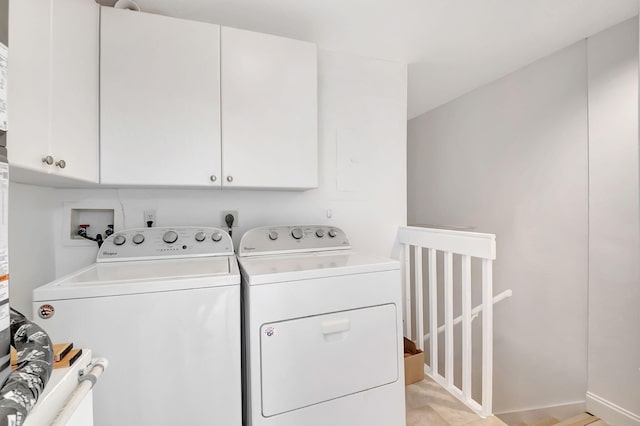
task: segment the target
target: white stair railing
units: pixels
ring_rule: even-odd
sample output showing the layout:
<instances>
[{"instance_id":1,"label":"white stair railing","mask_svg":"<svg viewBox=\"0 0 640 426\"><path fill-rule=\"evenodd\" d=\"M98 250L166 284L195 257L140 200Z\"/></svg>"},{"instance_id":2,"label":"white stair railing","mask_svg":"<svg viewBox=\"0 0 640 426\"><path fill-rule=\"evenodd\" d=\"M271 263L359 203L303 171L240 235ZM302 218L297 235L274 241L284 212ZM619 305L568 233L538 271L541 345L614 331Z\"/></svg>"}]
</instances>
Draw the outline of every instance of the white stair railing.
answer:
<instances>
[{"instance_id":1,"label":"white stair railing","mask_svg":"<svg viewBox=\"0 0 640 426\"><path fill-rule=\"evenodd\" d=\"M493 334L493 304L511 296L511 290L507 290L494 298L492 269L496 254L495 235L471 232L417 227L400 227L398 233L399 242L404 245L404 261L405 307L404 311L405 335L412 339L412 324L411 275L413 264L416 325L415 328L418 338L414 339L418 348L424 350L425 339L429 341L429 364L425 365L425 373L478 414L484 417L492 415ZM480 404L472 398L472 357L473 353L471 323L482 310L482 400ZM481 259L482 265L482 304L472 310L471 261L473 257ZM461 350L462 370L462 387L458 388L454 383L454 325L462 323L462 343ZM454 310L453 295L454 288L453 271L453 254L461 255L461 306L462 315L454 319L453 314ZM428 272L427 283L429 314L429 332L424 334L424 313L423 250L427 250ZM443 306L438 306L438 286L437 251L443 251L444 264L443 277L444 301ZM444 376L439 374L438 363L438 341L437 337L439 332L444 332ZM444 311L444 325L438 326L438 314ZM411 256L411 247L414 247L413 262Z\"/></svg>"}]
</instances>

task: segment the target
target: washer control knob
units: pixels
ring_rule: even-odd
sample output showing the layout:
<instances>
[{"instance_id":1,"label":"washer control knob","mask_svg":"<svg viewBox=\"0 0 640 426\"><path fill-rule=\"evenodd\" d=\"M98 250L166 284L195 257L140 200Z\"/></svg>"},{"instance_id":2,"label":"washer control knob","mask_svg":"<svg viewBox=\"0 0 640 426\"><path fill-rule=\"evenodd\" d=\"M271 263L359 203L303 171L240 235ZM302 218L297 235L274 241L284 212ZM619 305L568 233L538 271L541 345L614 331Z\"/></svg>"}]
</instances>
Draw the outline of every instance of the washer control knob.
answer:
<instances>
[{"instance_id":1,"label":"washer control knob","mask_svg":"<svg viewBox=\"0 0 640 426\"><path fill-rule=\"evenodd\" d=\"M132 239L133 243L137 245L142 243L146 240L145 239L144 235L140 234L137 234L132 237Z\"/></svg>"},{"instance_id":2,"label":"washer control knob","mask_svg":"<svg viewBox=\"0 0 640 426\"><path fill-rule=\"evenodd\" d=\"M325 233L323 229L318 229L315 234L319 238L323 238L325 235Z\"/></svg>"},{"instance_id":3,"label":"washer control knob","mask_svg":"<svg viewBox=\"0 0 640 426\"><path fill-rule=\"evenodd\" d=\"M212 240L215 242L219 242L222 238L222 234L219 232L214 232L212 235Z\"/></svg>"},{"instance_id":4,"label":"washer control knob","mask_svg":"<svg viewBox=\"0 0 640 426\"><path fill-rule=\"evenodd\" d=\"M126 241L126 240L125 236L119 234L114 237L113 242L116 246L120 246L124 244Z\"/></svg>"},{"instance_id":5,"label":"washer control knob","mask_svg":"<svg viewBox=\"0 0 640 426\"><path fill-rule=\"evenodd\" d=\"M194 237L197 242L201 242L205 240L206 236L206 235L204 232L200 231L201 232L197 232Z\"/></svg>"},{"instance_id":6,"label":"washer control knob","mask_svg":"<svg viewBox=\"0 0 640 426\"><path fill-rule=\"evenodd\" d=\"M299 228L294 228L291 233L292 237L297 240L298 240L302 239L303 235L303 231Z\"/></svg>"},{"instance_id":7,"label":"washer control knob","mask_svg":"<svg viewBox=\"0 0 640 426\"><path fill-rule=\"evenodd\" d=\"M277 240L279 235L278 234L276 231L270 231L268 235L269 239L273 241Z\"/></svg>"},{"instance_id":8,"label":"washer control knob","mask_svg":"<svg viewBox=\"0 0 640 426\"><path fill-rule=\"evenodd\" d=\"M330 229L328 232L329 237L333 238L337 236L337 231L334 229Z\"/></svg>"},{"instance_id":9,"label":"washer control knob","mask_svg":"<svg viewBox=\"0 0 640 426\"><path fill-rule=\"evenodd\" d=\"M163 236L162 238L164 242L169 244L174 243L176 242L178 238L178 234L174 231L167 231Z\"/></svg>"}]
</instances>

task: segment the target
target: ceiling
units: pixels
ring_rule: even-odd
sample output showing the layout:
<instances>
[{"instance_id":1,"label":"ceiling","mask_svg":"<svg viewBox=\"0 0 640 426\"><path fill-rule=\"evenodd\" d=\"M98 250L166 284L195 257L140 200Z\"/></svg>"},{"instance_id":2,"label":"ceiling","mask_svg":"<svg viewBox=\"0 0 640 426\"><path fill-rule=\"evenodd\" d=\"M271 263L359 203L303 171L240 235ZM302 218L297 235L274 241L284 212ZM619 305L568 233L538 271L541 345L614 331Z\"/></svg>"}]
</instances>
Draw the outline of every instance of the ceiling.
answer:
<instances>
[{"instance_id":1,"label":"ceiling","mask_svg":"<svg viewBox=\"0 0 640 426\"><path fill-rule=\"evenodd\" d=\"M409 78L408 115L410 119L551 53L638 14L638 0L178 0L135 0L143 11L214 23L315 42L322 48L408 63ZM114 0L97 0L103 4L113 5Z\"/></svg>"}]
</instances>

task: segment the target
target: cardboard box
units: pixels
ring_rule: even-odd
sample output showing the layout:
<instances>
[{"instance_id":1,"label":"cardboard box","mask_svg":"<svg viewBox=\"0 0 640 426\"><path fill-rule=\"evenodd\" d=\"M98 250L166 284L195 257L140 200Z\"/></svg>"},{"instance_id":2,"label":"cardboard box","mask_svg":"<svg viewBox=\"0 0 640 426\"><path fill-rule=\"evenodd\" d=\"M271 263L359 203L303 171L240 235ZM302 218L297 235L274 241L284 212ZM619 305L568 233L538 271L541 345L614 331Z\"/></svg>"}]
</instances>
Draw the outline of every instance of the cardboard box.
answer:
<instances>
[{"instance_id":1,"label":"cardboard box","mask_svg":"<svg viewBox=\"0 0 640 426\"><path fill-rule=\"evenodd\" d=\"M418 382L422 381L424 378L424 354L421 350L419 353L413 355L406 353L404 355L404 365L405 385L407 385Z\"/></svg>"}]
</instances>

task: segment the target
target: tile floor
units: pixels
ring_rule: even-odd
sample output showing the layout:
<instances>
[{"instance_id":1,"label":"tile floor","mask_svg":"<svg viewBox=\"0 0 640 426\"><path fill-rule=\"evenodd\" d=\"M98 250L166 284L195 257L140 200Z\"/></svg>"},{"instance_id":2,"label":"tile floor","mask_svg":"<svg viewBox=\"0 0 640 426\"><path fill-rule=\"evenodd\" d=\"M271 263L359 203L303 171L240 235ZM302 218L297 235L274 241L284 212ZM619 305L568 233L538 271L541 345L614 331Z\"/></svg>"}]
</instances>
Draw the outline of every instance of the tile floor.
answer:
<instances>
[{"instance_id":1,"label":"tile floor","mask_svg":"<svg viewBox=\"0 0 640 426\"><path fill-rule=\"evenodd\" d=\"M406 396L407 426L507 426L499 418L493 417L482 419L428 377L424 381L406 386Z\"/></svg>"}]
</instances>

